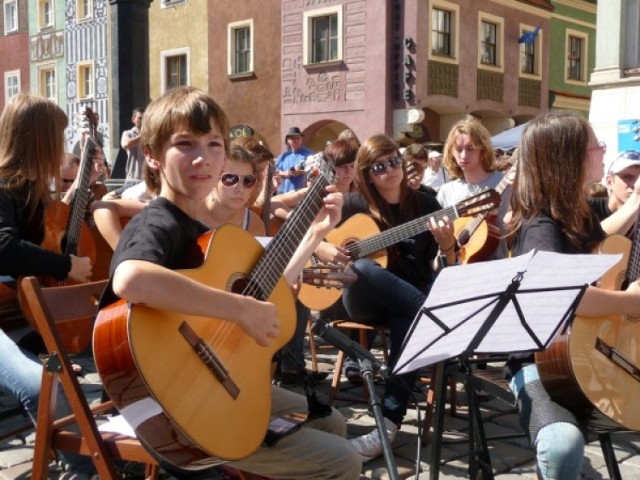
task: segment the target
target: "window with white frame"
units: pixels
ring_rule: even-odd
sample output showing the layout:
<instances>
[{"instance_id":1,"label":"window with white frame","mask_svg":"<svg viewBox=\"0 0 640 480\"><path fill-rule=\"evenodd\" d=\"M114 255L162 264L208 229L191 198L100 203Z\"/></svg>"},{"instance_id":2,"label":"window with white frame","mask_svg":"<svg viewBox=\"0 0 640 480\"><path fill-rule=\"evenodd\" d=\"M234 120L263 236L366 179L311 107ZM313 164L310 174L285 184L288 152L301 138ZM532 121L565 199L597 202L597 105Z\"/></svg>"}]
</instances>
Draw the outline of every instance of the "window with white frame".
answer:
<instances>
[{"instance_id":1,"label":"window with white frame","mask_svg":"<svg viewBox=\"0 0 640 480\"><path fill-rule=\"evenodd\" d=\"M502 70L503 66L503 41L504 19L500 17L486 13L480 11L478 22L478 28L479 36L478 43L479 47L478 60L479 58L478 67L487 68L494 70Z\"/></svg>"},{"instance_id":2,"label":"window with white frame","mask_svg":"<svg viewBox=\"0 0 640 480\"><path fill-rule=\"evenodd\" d=\"M343 41L343 32L342 5L308 11L303 13L303 63L307 65L341 61L343 57L342 49Z\"/></svg>"},{"instance_id":3,"label":"window with white frame","mask_svg":"<svg viewBox=\"0 0 640 480\"><path fill-rule=\"evenodd\" d=\"M90 19L93 15L93 0L76 0L76 20L81 21Z\"/></svg>"},{"instance_id":4,"label":"window with white frame","mask_svg":"<svg viewBox=\"0 0 640 480\"><path fill-rule=\"evenodd\" d=\"M93 62L83 62L78 64L77 69L77 95L80 100L91 99L94 97L94 83L95 83Z\"/></svg>"},{"instance_id":5,"label":"window with white frame","mask_svg":"<svg viewBox=\"0 0 640 480\"><path fill-rule=\"evenodd\" d=\"M44 97L53 101L57 101L57 97L56 93L57 89L56 78L56 72L54 66L48 66L39 68L39 91L40 95Z\"/></svg>"},{"instance_id":6,"label":"window with white frame","mask_svg":"<svg viewBox=\"0 0 640 480\"><path fill-rule=\"evenodd\" d=\"M524 77L532 77L541 78L541 54L542 38L543 32L539 29L538 32L530 42L522 42L520 45L520 74ZM520 30L520 37L526 34L530 35L534 33L536 28L529 26L525 26L521 25Z\"/></svg>"},{"instance_id":7,"label":"window with white frame","mask_svg":"<svg viewBox=\"0 0 640 480\"><path fill-rule=\"evenodd\" d=\"M453 13L449 11L436 8L432 9L432 53L449 57L452 56L452 19Z\"/></svg>"},{"instance_id":8,"label":"window with white frame","mask_svg":"<svg viewBox=\"0 0 640 480\"><path fill-rule=\"evenodd\" d=\"M189 85L189 48L161 52L161 70L162 86L163 92L173 87Z\"/></svg>"},{"instance_id":9,"label":"window with white frame","mask_svg":"<svg viewBox=\"0 0 640 480\"><path fill-rule=\"evenodd\" d=\"M20 70L15 70L13 71L8 71L4 73L4 81L5 101L5 105L12 98L20 92Z\"/></svg>"},{"instance_id":10,"label":"window with white frame","mask_svg":"<svg viewBox=\"0 0 640 480\"><path fill-rule=\"evenodd\" d=\"M582 84L586 83L587 77L587 56L588 34L573 30L567 29L566 36L566 56L565 81L572 83L578 83Z\"/></svg>"},{"instance_id":11,"label":"window with white frame","mask_svg":"<svg viewBox=\"0 0 640 480\"><path fill-rule=\"evenodd\" d=\"M236 75L245 74L253 72L253 20L248 20L228 24L228 50L227 54L228 62L227 71L228 75Z\"/></svg>"},{"instance_id":12,"label":"window with white frame","mask_svg":"<svg viewBox=\"0 0 640 480\"><path fill-rule=\"evenodd\" d=\"M457 64L457 60L459 45L459 21L460 17L459 13L460 5L443 0L431 0L430 5L429 37L430 39L429 59L440 62Z\"/></svg>"},{"instance_id":13,"label":"window with white frame","mask_svg":"<svg viewBox=\"0 0 640 480\"><path fill-rule=\"evenodd\" d=\"M8 34L13 33L18 31L18 17L17 0L4 0L3 6L4 16L4 35Z\"/></svg>"},{"instance_id":14,"label":"window with white frame","mask_svg":"<svg viewBox=\"0 0 640 480\"><path fill-rule=\"evenodd\" d=\"M481 63L488 65L497 65L497 25L494 23L482 20L481 23Z\"/></svg>"},{"instance_id":15,"label":"window with white frame","mask_svg":"<svg viewBox=\"0 0 640 480\"><path fill-rule=\"evenodd\" d=\"M42 29L50 28L54 25L53 0L38 0L38 16L39 28Z\"/></svg>"}]
</instances>

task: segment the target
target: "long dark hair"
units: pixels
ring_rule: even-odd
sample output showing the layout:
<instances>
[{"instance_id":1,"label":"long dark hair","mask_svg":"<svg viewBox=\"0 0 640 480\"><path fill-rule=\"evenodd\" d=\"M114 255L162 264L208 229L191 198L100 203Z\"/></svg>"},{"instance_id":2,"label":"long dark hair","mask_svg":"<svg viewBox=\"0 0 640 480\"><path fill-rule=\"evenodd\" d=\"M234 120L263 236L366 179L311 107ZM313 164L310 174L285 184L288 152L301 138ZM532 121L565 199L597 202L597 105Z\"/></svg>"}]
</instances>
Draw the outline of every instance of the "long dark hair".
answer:
<instances>
[{"instance_id":1,"label":"long dark hair","mask_svg":"<svg viewBox=\"0 0 640 480\"><path fill-rule=\"evenodd\" d=\"M393 153L400 157L398 144L385 134L377 134L367 139L359 148L356 158L356 182L359 191L363 194L374 217L388 227L392 219L390 206L377 190L369 178L369 170L371 165L382 156ZM416 218L419 214L419 204L416 192L407 185L405 168L403 164L404 177L401 184L400 205L400 211L403 218Z\"/></svg>"},{"instance_id":2,"label":"long dark hair","mask_svg":"<svg viewBox=\"0 0 640 480\"><path fill-rule=\"evenodd\" d=\"M530 122L525 129L520 141L518 162L516 175L513 183L510 204L512 215L508 227L508 236L513 237L525 222L540 215L547 215L559 224L569 243L575 247L581 247L581 241L593 226L592 218L584 186L587 169L586 160L589 142L590 124L584 117L572 112L553 111L542 114Z\"/></svg>"},{"instance_id":3,"label":"long dark hair","mask_svg":"<svg viewBox=\"0 0 640 480\"><path fill-rule=\"evenodd\" d=\"M29 185L26 203L28 212L32 215L39 204L48 203L51 199L51 185L53 181L55 187L59 186L60 166L64 156L64 130L68 123L67 117L63 110L52 101L33 94L18 93L5 107L0 118L0 177L3 181L0 188L17 189Z\"/></svg>"}]
</instances>

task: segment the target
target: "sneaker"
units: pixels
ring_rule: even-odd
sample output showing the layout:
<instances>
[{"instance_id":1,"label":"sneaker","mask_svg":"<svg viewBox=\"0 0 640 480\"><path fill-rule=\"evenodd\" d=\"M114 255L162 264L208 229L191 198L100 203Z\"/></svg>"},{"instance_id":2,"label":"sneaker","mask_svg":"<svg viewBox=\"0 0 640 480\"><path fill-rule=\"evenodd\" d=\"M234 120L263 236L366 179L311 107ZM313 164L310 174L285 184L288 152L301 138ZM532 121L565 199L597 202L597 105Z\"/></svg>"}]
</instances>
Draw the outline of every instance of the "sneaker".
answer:
<instances>
[{"instance_id":1,"label":"sneaker","mask_svg":"<svg viewBox=\"0 0 640 480\"><path fill-rule=\"evenodd\" d=\"M353 384L362 384L363 380L362 376L358 362L351 359L347 359L345 363L344 374L348 381Z\"/></svg>"},{"instance_id":2,"label":"sneaker","mask_svg":"<svg viewBox=\"0 0 640 480\"><path fill-rule=\"evenodd\" d=\"M354 448L361 457L364 464L383 454L382 442L377 428L368 434L350 440L350 442ZM396 424L389 419L385 417L384 420L389 442L392 443L395 438L398 429Z\"/></svg>"}]
</instances>

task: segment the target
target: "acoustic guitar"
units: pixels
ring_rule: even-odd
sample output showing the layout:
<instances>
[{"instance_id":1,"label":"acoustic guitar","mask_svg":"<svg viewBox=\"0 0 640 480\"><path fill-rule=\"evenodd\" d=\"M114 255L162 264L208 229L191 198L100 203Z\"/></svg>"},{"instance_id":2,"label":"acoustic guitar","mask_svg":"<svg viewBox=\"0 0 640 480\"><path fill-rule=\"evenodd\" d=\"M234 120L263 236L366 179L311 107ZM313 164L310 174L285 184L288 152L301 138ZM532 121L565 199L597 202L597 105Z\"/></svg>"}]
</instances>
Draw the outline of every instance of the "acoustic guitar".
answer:
<instances>
[{"instance_id":1,"label":"acoustic guitar","mask_svg":"<svg viewBox=\"0 0 640 480\"><path fill-rule=\"evenodd\" d=\"M277 307L281 335L268 347L260 347L235 324L219 319L183 315L119 301L99 311L95 325L93 342L95 361L105 389L127 421L132 425L142 443L165 461L184 469L195 470L227 460L242 459L254 452L263 442L270 419L271 405L271 361L273 356L292 336L297 325L293 294L282 273L323 204L326 186L333 181L334 173L325 163L321 174L278 233L264 250L255 238L237 226L225 225L198 239L206 259L200 268L179 271L183 275L208 286L270 301Z\"/></svg>"},{"instance_id":2,"label":"acoustic guitar","mask_svg":"<svg viewBox=\"0 0 640 480\"><path fill-rule=\"evenodd\" d=\"M41 246L45 249L61 254L88 257L92 265L96 258L96 250L91 231L84 221L91 193L90 186L90 178L93 167L92 156L97 144L95 140L95 130L86 136L80 163L78 184L70 205L57 199L46 206L44 221L45 235ZM58 325L58 329L63 331L64 344L70 353L78 353L86 349L91 340L90 335L83 333L87 330L81 327L89 319L79 318ZM21 286L18 290L18 297L24 316L35 329L35 323L32 312L24 298L24 293ZM52 277L40 276L39 280L45 286L50 287L71 284L68 280L58 280ZM84 113L91 125L97 124L94 112L87 106Z\"/></svg>"},{"instance_id":3,"label":"acoustic guitar","mask_svg":"<svg viewBox=\"0 0 640 480\"><path fill-rule=\"evenodd\" d=\"M566 329L560 331L552 343L546 350L535 355L537 365L543 385L553 399L596 428L640 430L640 410L636 404L640 394L640 323L631 321L623 316L612 315L605 317L586 317L576 316ZM600 279L599 286L609 290L620 290L630 281L640 278L640 232L636 228L633 243L621 235L608 236L600 245L597 251L601 253L623 253L622 259Z\"/></svg>"},{"instance_id":4,"label":"acoustic guitar","mask_svg":"<svg viewBox=\"0 0 640 480\"><path fill-rule=\"evenodd\" d=\"M459 256L461 264L473 263L487 259L489 256L495 252L500 242L501 233L497 223L497 216L491 211L487 211L470 217L463 217L455 220L454 225L454 233L457 243L461 247ZM499 183L494 190L501 196L507 188L512 183L516 171L517 157L512 166Z\"/></svg>"},{"instance_id":5,"label":"acoustic guitar","mask_svg":"<svg viewBox=\"0 0 640 480\"><path fill-rule=\"evenodd\" d=\"M437 222L447 216L449 220L457 219L462 216L472 215L497 208L500 202L500 196L494 189L487 189L465 199L455 205L423 216L381 232L377 223L367 214L356 214L349 218L341 225L330 232L326 237L326 241L347 249L351 262L361 258L371 258L384 267L387 265L387 253L386 248L424 232L428 231L428 221L432 216ZM315 310L322 310L329 307L338 300L341 294L339 289L306 283L302 283L299 295L299 300L308 307ZM315 265L311 264L307 267L313 269Z\"/></svg>"}]
</instances>

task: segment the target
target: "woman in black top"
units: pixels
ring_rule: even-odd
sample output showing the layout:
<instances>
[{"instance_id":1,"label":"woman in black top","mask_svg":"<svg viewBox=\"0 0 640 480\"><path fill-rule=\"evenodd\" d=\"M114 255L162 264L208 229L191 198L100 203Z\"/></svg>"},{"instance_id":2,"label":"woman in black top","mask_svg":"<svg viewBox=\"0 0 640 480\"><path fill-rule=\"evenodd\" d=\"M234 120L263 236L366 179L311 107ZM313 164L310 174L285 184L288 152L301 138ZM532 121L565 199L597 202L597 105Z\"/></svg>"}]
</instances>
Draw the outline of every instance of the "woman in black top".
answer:
<instances>
[{"instance_id":1,"label":"woman in black top","mask_svg":"<svg viewBox=\"0 0 640 480\"><path fill-rule=\"evenodd\" d=\"M45 236L44 223L45 208L51 199L50 187L59 184L60 163L64 155L64 130L67 125L67 117L60 107L48 100L31 94L18 94L6 106L0 118L0 275L16 278L28 275L48 275L60 280L69 279L86 282L91 274L90 258L59 254L43 249L40 245ZM42 372L42 364L34 355L18 347L4 332L0 330L0 389L11 392L17 397L35 422Z\"/></svg>"},{"instance_id":2,"label":"woman in black top","mask_svg":"<svg viewBox=\"0 0 640 480\"><path fill-rule=\"evenodd\" d=\"M598 141L588 121L577 114L565 112L548 112L531 121L524 132L520 144L520 158L511 196L512 213L509 231L513 256L527 253L533 249L569 254L590 252L606 235L588 202L589 186L602 177L605 145ZM579 479L583 459L584 439L574 414L553 401L542 386L533 355L512 355L507 365L511 388L518 399L522 423L537 451L537 472L540 479ZM634 281L626 291L611 291L589 286L577 307L577 314L583 316L600 316L612 314L640 315L640 285Z\"/></svg>"},{"instance_id":3,"label":"woman in black top","mask_svg":"<svg viewBox=\"0 0 640 480\"><path fill-rule=\"evenodd\" d=\"M390 261L386 269L371 259L365 258L356 260L352 267L359 279L343 292L343 302L350 317L357 322L388 325L390 332L391 348L389 361L392 365L397 358L406 333L425 299L433 279L434 261L441 246L441 253L446 255L451 263L455 263L455 253L452 223L443 220L437 225L432 218L429 225L432 230L400 242L390 249ZM440 210L440 205L432 194L411 189L407 184L404 161L399 153L398 146L393 140L385 135L374 135L362 144L356 158L356 180L359 192L346 195L343 210L343 220L356 213L368 213L385 229L396 226ZM411 389L415 380L415 374L387 378L383 400L383 414L391 441L404 417ZM369 434L353 439L352 443L365 462L383 453L377 429Z\"/></svg>"}]
</instances>

